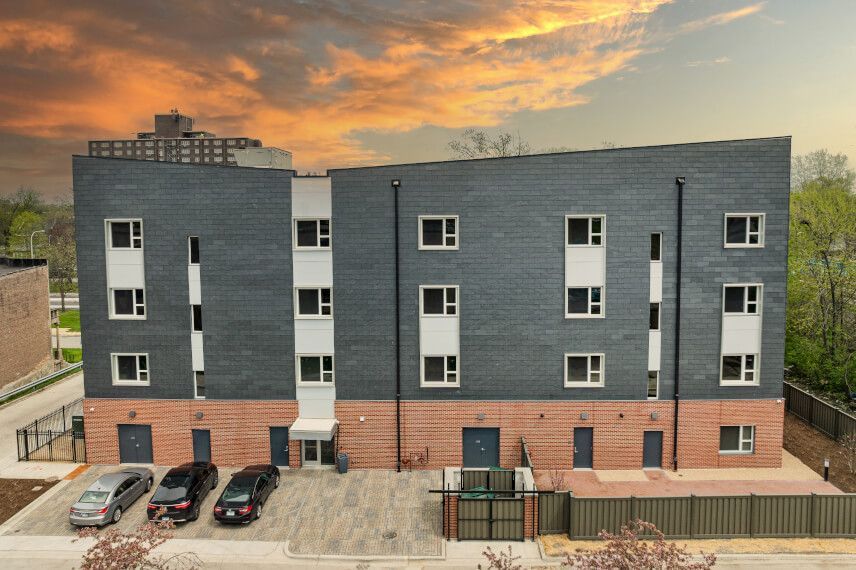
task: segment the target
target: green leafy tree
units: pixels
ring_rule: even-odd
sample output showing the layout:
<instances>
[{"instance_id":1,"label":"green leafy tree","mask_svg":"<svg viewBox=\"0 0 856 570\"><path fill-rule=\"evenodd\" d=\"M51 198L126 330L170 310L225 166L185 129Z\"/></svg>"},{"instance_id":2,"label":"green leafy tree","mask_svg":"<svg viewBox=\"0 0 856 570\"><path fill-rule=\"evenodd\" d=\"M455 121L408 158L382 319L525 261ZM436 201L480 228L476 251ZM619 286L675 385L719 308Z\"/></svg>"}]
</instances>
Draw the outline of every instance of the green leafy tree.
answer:
<instances>
[{"instance_id":1,"label":"green leafy tree","mask_svg":"<svg viewBox=\"0 0 856 570\"><path fill-rule=\"evenodd\" d=\"M50 277L57 286L61 299L61 310L65 311L65 299L66 293L73 289L77 274L76 257L76 247L74 221L73 214L66 217L59 217L54 220L49 232L50 239L47 250Z\"/></svg>"},{"instance_id":2,"label":"green leafy tree","mask_svg":"<svg viewBox=\"0 0 856 570\"><path fill-rule=\"evenodd\" d=\"M43 216L35 212L28 210L23 210L18 213L12 221L7 242L7 252L22 257L29 257L30 253L30 240L33 232L45 229L45 222ZM42 243L46 240L44 236L33 236L34 244L34 250L36 242L40 239Z\"/></svg>"},{"instance_id":3,"label":"green leafy tree","mask_svg":"<svg viewBox=\"0 0 856 570\"><path fill-rule=\"evenodd\" d=\"M28 211L39 214L43 212L45 205L40 195L31 188L25 187L20 187L17 192L7 197L0 196L0 247L6 248L12 233L12 224L16 217L22 212Z\"/></svg>"}]
</instances>

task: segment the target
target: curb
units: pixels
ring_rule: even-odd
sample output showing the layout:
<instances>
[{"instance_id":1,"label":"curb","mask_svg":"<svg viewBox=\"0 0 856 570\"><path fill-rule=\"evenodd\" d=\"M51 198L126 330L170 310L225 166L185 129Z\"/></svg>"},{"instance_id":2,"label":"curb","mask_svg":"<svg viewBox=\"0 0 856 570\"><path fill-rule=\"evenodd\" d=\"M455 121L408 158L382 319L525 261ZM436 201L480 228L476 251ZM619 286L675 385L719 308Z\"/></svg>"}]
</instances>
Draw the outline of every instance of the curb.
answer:
<instances>
[{"instance_id":1,"label":"curb","mask_svg":"<svg viewBox=\"0 0 856 570\"><path fill-rule=\"evenodd\" d=\"M290 541L287 540L283 542L283 547L284 553L287 558L298 560L329 561L356 561L361 562L384 561L412 562L425 561L446 561L445 541L441 539L441 555L435 555L416 556L400 555L333 555L299 554L291 552L290 547Z\"/></svg>"}]
</instances>

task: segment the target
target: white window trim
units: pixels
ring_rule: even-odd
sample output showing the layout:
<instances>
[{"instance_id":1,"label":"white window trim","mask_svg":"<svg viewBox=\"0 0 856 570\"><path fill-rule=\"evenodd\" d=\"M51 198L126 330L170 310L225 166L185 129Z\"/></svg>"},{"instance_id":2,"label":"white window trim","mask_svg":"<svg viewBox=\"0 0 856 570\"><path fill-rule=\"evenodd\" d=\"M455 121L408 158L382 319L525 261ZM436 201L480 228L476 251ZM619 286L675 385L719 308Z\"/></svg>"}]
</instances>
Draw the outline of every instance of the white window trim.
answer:
<instances>
[{"instance_id":1,"label":"white window trim","mask_svg":"<svg viewBox=\"0 0 856 570\"><path fill-rule=\"evenodd\" d=\"M196 238L198 244L199 238L198 236L188 236L187 240L188 266L198 266L201 264L198 262L191 262L191 239ZM201 250L200 252L200 260L201 258Z\"/></svg>"},{"instance_id":2,"label":"white window trim","mask_svg":"<svg viewBox=\"0 0 856 570\"><path fill-rule=\"evenodd\" d=\"M292 249L296 251L327 251L332 250L332 221L331 217L296 217L292 219ZM319 245L315 246L299 246L297 236L297 226L300 221L316 221L316 235ZM323 236L330 240L330 246L321 246L320 243L321 238L320 221L328 220L329 236Z\"/></svg>"},{"instance_id":3,"label":"white window trim","mask_svg":"<svg viewBox=\"0 0 856 570\"><path fill-rule=\"evenodd\" d=\"M149 386L151 374L149 365L150 361L148 353L111 353L111 368L112 384L119 386ZM144 381L136 380L118 379L118 356L133 356L137 357L142 356L146 357L147 366L146 371L148 379ZM140 371L139 362L139 358L137 358L137 377L139 378Z\"/></svg>"},{"instance_id":4,"label":"white window trim","mask_svg":"<svg viewBox=\"0 0 856 570\"><path fill-rule=\"evenodd\" d=\"M724 283L722 290L722 303L721 310L723 316L761 316L763 309L763 283ZM744 287L744 307L743 312L726 312L725 308L726 292L726 288L731 288L734 287ZM756 312L751 313L746 312L749 301L747 287L758 287L757 299L755 302L757 306Z\"/></svg>"},{"instance_id":5,"label":"white window trim","mask_svg":"<svg viewBox=\"0 0 856 570\"><path fill-rule=\"evenodd\" d=\"M566 215L564 223L565 243L565 248L600 248L605 247L605 233L606 215L601 213L602 214L576 214ZM588 230L588 244L569 244L569 240L568 221L571 219L581 219L585 218L589 219ZM592 232L591 228L592 226L591 218L601 218L601 230L600 234L601 238L601 244L595 245L591 244Z\"/></svg>"},{"instance_id":6,"label":"white window trim","mask_svg":"<svg viewBox=\"0 0 856 570\"><path fill-rule=\"evenodd\" d=\"M121 287L114 287L112 288L108 288L108 298L109 312L108 319L113 320L146 320L148 313L148 309L146 301L146 297L145 288ZM128 290L133 291L134 310L134 314L130 315L118 314L115 311L115 299L114 292L118 290ZM143 290L143 301L142 305L144 309L144 315L136 315L136 309L139 303L136 303L136 290Z\"/></svg>"},{"instance_id":7,"label":"white window trim","mask_svg":"<svg viewBox=\"0 0 856 570\"><path fill-rule=\"evenodd\" d=\"M656 371L648 371L649 375L652 372L656 374L656 395L652 397L652 396L648 395L647 376L646 377L646 396L647 400L652 401L659 400L659 392L660 370Z\"/></svg>"},{"instance_id":8,"label":"white window trim","mask_svg":"<svg viewBox=\"0 0 856 570\"><path fill-rule=\"evenodd\" d=\"M760 369L760 354L748 353L725 353L720 356L720 386L760 386L760 381L759 375ZM723 359L728 356L741 357L740 374L742 379L738 380L726 380L723 378L724 368ZM755 360L753 369L754 375L754 381L745 381L746 367L746 356L754 356Z\"/></svg>"},{"instance_id":9,"label":"white window trim","mask_svg":"<svg viewBox=\"0 0 856 570\"><path fill-rule=\"evenodd\" d=\"M328 286L318 286L313 285L309 286L300 286L294 288L293 296L294 308L294 319L299 320L332 320L334 311L333 306L333 298L332 287ZM330 315L316 314L301 314L299 311L299 290L314 290L318 291L319 305L319 312L326 303L322 303L321 298L321 289L330 289Z\"/></svg>"},{"instance_id":10,"label":"white window trim","mask_svg":"<svg viewBox=\"0 0 856 570\"><path fill-rule=\"evenodd\" d=\"M766 226L765 213L755 212L749 212L747 213L739 212L737 213L725 213L723 224L723 244L724 248L765 248L765 232ZM759 217L759 244L751 244L747 242L739 243L727 243L727 223L729 217ZM746 235L746 239L748 239L749 233L749 222L747 218Z\"/></svg>"},{"instance_id":11,"label":"white window trim","mask_svg":"<svg viewBox=\"0 0 856 570\"><path fill-rule=\"evenodd\" d=\"M605 353L564 353L564 387L569 388L585 388L604 387L605 383ZM568 380L568 357L587 357L587 378L591 378L591 356L600 356L600 381L596 383L591 381L579 382L572 382Z\"/></svg>"},{"instance_id":12,"label":"white window trim","mask_svg":"<svg viewBox=\"0 0 856 570\"><path fill-rule=\"evenodd\" d=\"M197 386L196 378L196 374L201 372L204 376L204 372L203 370L199 370L199 371L194 370L192 380L193 378L194 394L194 399L201 400L207 399L206 398L206 396L199 396L197 392L198 384ZM207 390L207 386L206 384L206 388Z\"/></svg>"},{"instance_id":13,"label":"white window trim","mask_svg":"<svg viewBox=\"0 0 856 570\"><path fill-rule=\"evenodd\" d=\"M418 250L440 250L455 251L459 250L460 236L459 215L420 215L418 218ZM423 220L442 220L442 237L443 245L423 245ZM446 219L455 219L455 246L446 246Z\"/></svg>"},{"instance_id":14,"label":"white window trim","mask_svg":"<svg viewBox=\"0 0 856 570\"><path fill-rule=\"evenodd\" d=\"M605 318L605 286L576 286L570 285L565 287L564 303L565 305L564 310L566 319L601 319ZM568 289L588 289L588 294L587 298L588 302L588 313L569 313L568 298ZM591 311L592 307L591 294L591 289L598 288L601 290L600 305L600 314L592 314Z\"/></svg>"},{"instance_id":15,"label":"white window trim","mask_svg":"<svg viewBox=\"0 0 856 570\"><path fill-rule=\"evenodd\" d=\"M105 226L105 241L107 250L112 251L144 251L145 245L145 232L142 218L107 218L104 220ZM141 248L133 248L133 242L134 238L133 233L133 224L131 227L131 247L113 247L112 240L112 233L109 225L114 222L120 223L135 222L140 222L140 232Z\"/></svg>"},{"instance_id":16,"label":"white window trim","mask_svg":"<svg viewBox=\"0 0 856 570\"><path fill-rule=\"evenodd\" d=\"M431 318L456 318L460 317L460 294L458 285L419 285L419 313L420 317ZM443 298L444 314L424 314L424 289L443 289ZM446 312L450 303L448 303L445 290L450 288L455 289L455 314L447 314Z\"/></svg>"},{"instance_id":17,"label":"white window trim","mask_svg":"<svg viewBox=\"0 0 856 570\"><path fill-rule=\"evenodd\" d=\"M335 385L335 359L333 354L329 353L301 353L295 355L295 375L298 386L305 387L326 387ZM302 379L302 371L300 365L300 357L317 357L320 359L321 381L308 381L304 382ZM331 357L332 361L332 381L323 381L325 371L323 369L323 357Z\"/></svg>"},{"instance_id":18,"label":"white window trim","mask_svg":"<svg viewBox=\"0 0 856 570\"><path fill-rule=\"evenodd\" d=\"M461 370L460 359L459 354L422 354L420 357L420 387L427 388L441 388L460 387ZM449 371L448 368L448 358L452 357L456 358L456 369L454 373L456 374L456 382L448 382L448 380L441 382L425 382L425 359L431 357L444 357L444 367L445 377L448 378Z\"/></svg>"},{"instance_id":19,"label":"white window trim","mask_svg":"<svg viewBox=\"0 0 856 570\"><path fill-rule=\"evenodd\" d=\"M654 263L663 264L663 255L664 251L663 242L663 232L652 232L651 235L657 235L661 237L659 238L660 244L660 259L656 260L650 259L650 237L649 240L649 262Z\"/></svg>"},{"instance_id":20,"label":"white window trim","mask_svg":"<svg viewBox=\"0 0 856 570\"><path fill-rule=\"evenodd\" d=\"M719 455L749 455L754 454L754 446L756 431L756 425L739 425L729 424L720 426L720 440L719 445L721 448L721 428L726 427L735 427L739 428L738 449L736 450L719 450ZM751 438L747 440L744 436L744 432L746 428L752 428L752 434ZM742 449L742 444L746 441L751 441L751 449L747 451Z\"/></svg>"}]
</instances>

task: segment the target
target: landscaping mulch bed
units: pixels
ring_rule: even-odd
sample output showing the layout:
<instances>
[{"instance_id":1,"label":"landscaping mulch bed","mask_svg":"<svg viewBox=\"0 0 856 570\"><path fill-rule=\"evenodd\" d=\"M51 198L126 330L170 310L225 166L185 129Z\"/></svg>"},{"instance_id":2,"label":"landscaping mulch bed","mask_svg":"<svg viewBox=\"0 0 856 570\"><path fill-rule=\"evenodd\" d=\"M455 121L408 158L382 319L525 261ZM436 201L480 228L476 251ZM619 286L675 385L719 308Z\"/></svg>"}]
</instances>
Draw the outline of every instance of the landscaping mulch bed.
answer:
<instances>
[{"instance_id":1,"label":"landscaping mulch bed","mask_svg":"<svg viewBox=\"0 0 856 570\"><path fill-rule=\"evenodd\" d=\"M57 483L58 481L47 482L39 479L0 479L0 524L5 522ZM37 487L42 487L38 490L32 490Z\"/></svg>"},{"instance_id":2,"label":"landscaping mulch bed","mask_svg":"<svg viewBox=\"0 0 856 570\"><path fill-rule=\"evenodd\" d=\"M786 413L784 423L784 448L816 472L822 475L824 458L830 460L829 481L843 491L850 493L856 493L856 474L850 472L843 456L844 448L840 444L790 413Z\"/></svg>"}]
</instances>

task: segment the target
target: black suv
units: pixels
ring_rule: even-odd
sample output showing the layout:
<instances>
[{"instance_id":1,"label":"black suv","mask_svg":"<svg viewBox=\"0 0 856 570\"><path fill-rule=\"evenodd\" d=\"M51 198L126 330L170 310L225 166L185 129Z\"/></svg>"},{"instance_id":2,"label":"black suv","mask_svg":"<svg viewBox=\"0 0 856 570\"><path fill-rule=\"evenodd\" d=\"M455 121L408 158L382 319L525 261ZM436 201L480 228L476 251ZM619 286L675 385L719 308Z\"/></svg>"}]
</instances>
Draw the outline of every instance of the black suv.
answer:
<instances>
[{"instance_id":1,"label":"black suv","mask_svg":"<svg viewBox=\"0 0 856 570\"><path fill-rule=\"evenodd\" d=\"M271 465L251 465L232 475L230 481L223 491L214 508L214 518L221 523L248 523L262 515L262 507L274 489L279 486L280 474L278 467Z\"/></svg>"},{"instance_id":2,"label":"black suv","mask_svg":"<svg viewBox=\"0 0 856 570\"><path fill-rule=\"evenodd\" d=\"M201 504L211 489L217 488L218 480L218 471L216 466L209 462L196 462L184 464L169 470L160 483L155 493L148 503L147 510L149 520L171 520L177 522L189 521L198 519Z\"/></svg>"}]
</instances>

